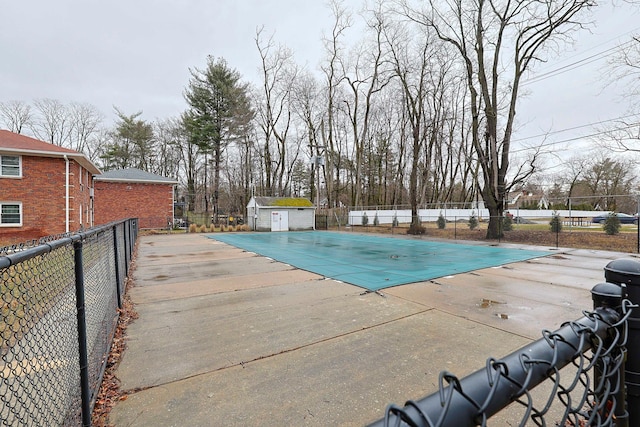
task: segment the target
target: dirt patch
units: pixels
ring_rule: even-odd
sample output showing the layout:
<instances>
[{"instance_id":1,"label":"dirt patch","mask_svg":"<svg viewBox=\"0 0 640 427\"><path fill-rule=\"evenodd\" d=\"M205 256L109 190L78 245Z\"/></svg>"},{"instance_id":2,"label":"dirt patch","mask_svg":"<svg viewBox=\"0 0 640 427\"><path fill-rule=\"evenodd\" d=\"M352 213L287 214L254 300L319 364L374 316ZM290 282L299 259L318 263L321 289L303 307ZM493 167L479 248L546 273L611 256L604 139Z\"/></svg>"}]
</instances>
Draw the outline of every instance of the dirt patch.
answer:
<instances>
[{"instance_id":1,"label":"dirt patch","mask_svg":"<svg viewBox=\"0 0 640 427\"><path fill-rule=\"evenodd\" d=\"M638 253L638 237L636 231L619 233L615 235L607 235L604 231L596 230L583 231L577 230L564 230L559 233L554 233L550 231L528 230L514 230L505 232L503 238L492 240L486 239L486 230L471 230L465 225L458 224L456 228L449 224L446 229L431 228L427 227L423 236L427 238L431 237L455 240L461 240L482 241L490 244L507 243L523 244L540 246L578 248L633 253ZM406 229L385 227L381 226L371 227L355 227L353 231L364 232L371 232L385 234L406 234Z\"/></svg>"}]
</instances>

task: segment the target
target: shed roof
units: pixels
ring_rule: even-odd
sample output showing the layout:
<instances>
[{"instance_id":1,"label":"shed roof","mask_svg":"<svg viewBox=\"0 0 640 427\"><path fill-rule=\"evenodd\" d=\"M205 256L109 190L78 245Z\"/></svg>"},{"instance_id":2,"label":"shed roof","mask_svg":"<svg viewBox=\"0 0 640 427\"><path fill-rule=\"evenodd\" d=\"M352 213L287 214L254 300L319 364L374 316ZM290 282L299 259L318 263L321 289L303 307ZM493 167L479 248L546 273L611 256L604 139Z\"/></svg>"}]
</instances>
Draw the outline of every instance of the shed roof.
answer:
<instances>
[{"instance_id":1,"label":"shed roof","mask_svg":"<svg viewBox=\"0 0 640 427\"><path fill-rule=\"evenodd\" d=\"M177 184L178 182L174 179L151 173L135 168L129 168L125 169L122 169L107 171L98 176L94 177L95 181L114 182L141 183L166 184Z\"/></svg>"},{"instance_id":2,"label":"shed roof","mask_svg":"<svg viewBox=\"0 0 640 427\"><path fill-rule=\"evenodd\" d=\"M257 196L254 198L257 205L261 207L284 207L307 208L314 208L313 204L310 200L306 198L294 197L273 197Z\"/></svg>"},{"instance_id":3,"label":"shed roof","mask_svg":"<svg viewBox=\"0 0 640 427\"><path fill-rule=\"evenodd\" d=\"M98 167L91 162L85 155L76 151L20 134L15 133L4 129L0 129L0 154L19 155L24 155L38 157L43 157L62 158L66 157L71 158L94 175L102 173Z\"/></svg>"}]
</instances>

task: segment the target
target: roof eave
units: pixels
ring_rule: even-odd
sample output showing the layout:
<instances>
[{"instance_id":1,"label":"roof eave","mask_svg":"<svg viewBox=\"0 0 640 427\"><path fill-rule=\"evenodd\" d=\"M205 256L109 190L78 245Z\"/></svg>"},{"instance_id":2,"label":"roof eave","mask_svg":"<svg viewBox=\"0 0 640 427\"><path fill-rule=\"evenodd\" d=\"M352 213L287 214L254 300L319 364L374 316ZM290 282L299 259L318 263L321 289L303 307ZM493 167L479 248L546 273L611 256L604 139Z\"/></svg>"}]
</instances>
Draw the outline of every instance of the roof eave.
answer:
<instances>
[{"instance_id":1,"label":"roof eave","mask_svg":"<svg viewBox=\"0 0 640 427\"><path fill-rule=\"evenodd\" d=\"M0 153L3 153L15 155L23 155L39 157L65 158L65 156L74 160L94 175L98 175L103 172L89 160L84 154L76 152L59 152L39 150L35 150L0 147Z\"/></svg>"},{"instance_id":2,"label":"roof eave","mask_svg":"<svg viewBox=\"0 0 640 427\"><path fill-rule=\"evenodd\" d=\"M141 183L158 184L173 185L177 185L178 183L177 181L173 181L151 180L138 179L116 178L106 178L98 176L94 176L94 181L104 182L125 183Z\"/></svg>"}]
</instances>

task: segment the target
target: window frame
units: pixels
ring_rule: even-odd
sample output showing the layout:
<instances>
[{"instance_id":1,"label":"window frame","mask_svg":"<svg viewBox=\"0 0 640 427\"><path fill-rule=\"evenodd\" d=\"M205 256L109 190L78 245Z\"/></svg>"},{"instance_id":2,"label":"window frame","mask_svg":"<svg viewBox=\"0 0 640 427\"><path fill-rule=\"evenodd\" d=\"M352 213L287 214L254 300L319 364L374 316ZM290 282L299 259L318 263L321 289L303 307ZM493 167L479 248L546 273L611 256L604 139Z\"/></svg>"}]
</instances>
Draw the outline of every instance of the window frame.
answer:
<instances>
[{"instance_id":1,"label":"window frame","mask_svg":"<svg viewBox=\"0 0 640 427\"><path fill-rule=\"evenodd\" d=\"M0 201L0 227L23 227L23 206L21 202L9 201ZM17 223L14 222L8 223L3 222L2 208L6 205L14 205L18 207L19 222Z\"/></svg>"},{"instance_id":2,"label":"window frame","mask_svg":"<svg viewBox=\"0 0 640 427\"><path fill-rule=\"evenodd\" d=\"M22 156L20 155L14 155L0 154L0 178L9 178L18 179L22 178ZM5 158L6 157L11 157L18 158L18 174L16 175L5 174L4 171L3 162L3 158Z\"/></svg>"}]
</instances>

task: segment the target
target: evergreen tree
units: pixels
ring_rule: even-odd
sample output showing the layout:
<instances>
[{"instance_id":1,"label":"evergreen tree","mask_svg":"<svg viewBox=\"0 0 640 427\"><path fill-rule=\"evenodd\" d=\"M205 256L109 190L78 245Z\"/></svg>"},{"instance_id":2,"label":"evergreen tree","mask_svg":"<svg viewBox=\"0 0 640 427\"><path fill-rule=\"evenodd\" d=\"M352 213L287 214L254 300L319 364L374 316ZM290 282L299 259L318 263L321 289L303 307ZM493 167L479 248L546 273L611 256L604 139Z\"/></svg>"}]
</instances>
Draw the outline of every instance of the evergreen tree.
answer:
<instances>
[{"instance_id":1,"label":"evergreen tree","mask_svg":"<svg viewBox=\"0 0 640 427\"><path fill-rule=\"evenodd\" d=\"M227 145L245 135L253 115L248 95L248 85L241 82L241 76L237 71L230 68L224 59L215 59L208 55L206 68L202 70L196 68L191 70L191 77L184 95L189 107L187 111L183 113L182 119L189 138L189 143L196 145L201 153L205 155L205 163L210 159L213 169L212 196L214 217L217 221L220 180L220 170L223 158L223 154ZM205 211L209 210L209 194L205 194ZM191 193L195 193L195 189L187 189Z\"/></svg>"},{"instance_id":2,"label":"evergreen tree","mask_svg":"<svg viewBox=\"0 0 640 427\"><path fill-rule=\"evenodd\" d=\"M149 172L149 160L153 155L155 138L152 124L140 119L141 111L131 115L127 115L116 108L115 110L118 117L114 131L111 134L111 141L106 147L104 153L100 156L102 160L104 170L121 169L133 167Z\"/></svg>"}]
</instances>

